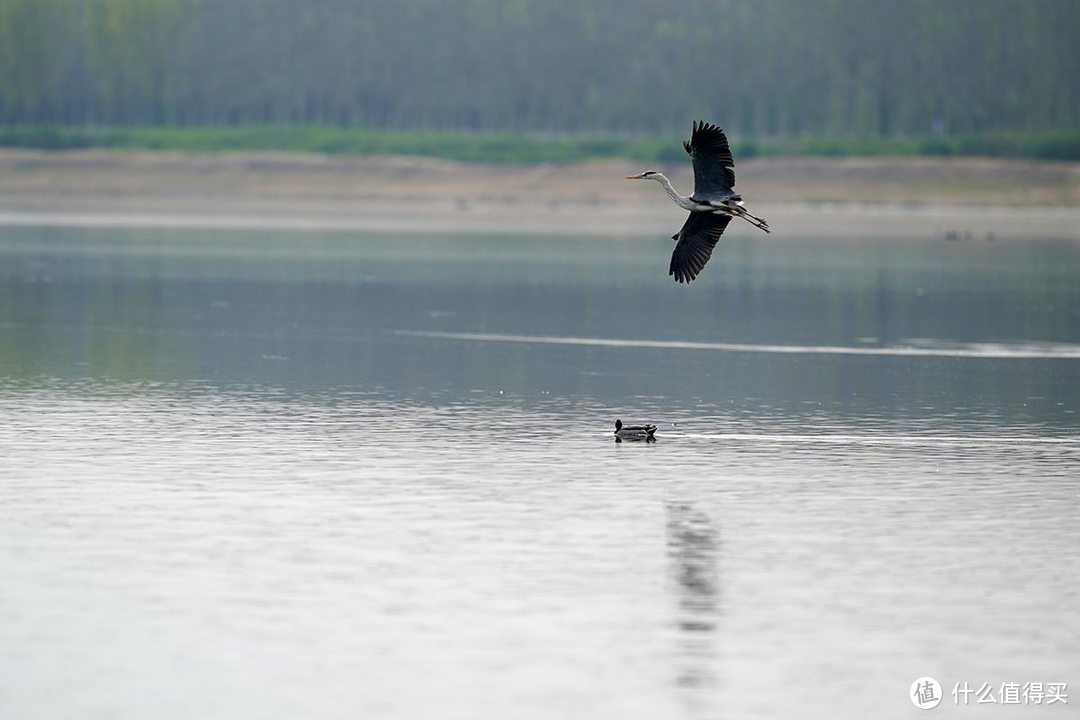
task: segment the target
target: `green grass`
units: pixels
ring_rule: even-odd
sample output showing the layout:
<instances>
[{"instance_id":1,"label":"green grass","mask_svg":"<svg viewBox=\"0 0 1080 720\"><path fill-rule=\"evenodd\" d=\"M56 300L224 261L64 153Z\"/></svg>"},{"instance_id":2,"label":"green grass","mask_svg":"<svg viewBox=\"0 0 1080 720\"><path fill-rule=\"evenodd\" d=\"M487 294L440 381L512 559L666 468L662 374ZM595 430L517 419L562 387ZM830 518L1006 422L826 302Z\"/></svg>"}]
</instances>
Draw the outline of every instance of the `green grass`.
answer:
<instances>
[{"instance_id":1,"label":"green grass","mask_svg":"<svg viewBox=\"0 0 1080 720\"><path fill-rule=\"evenodd\" d=\"M1057 160L1080 160L1080 131L1060 131L1039 133L1001 132L934 137L889 138L875 137L815 137L772 141L762 148L762 155L803 155L832 157L867 156L973 156L1027 158Z\"/></svg>"},{"instance_id":2,"label":"green grass","mask_svg":"<svg viewBox=\"0 0 1080 720\"><path fill-rule=\"evenodd\" d=\"M272 150L360 156L383 155L410 155L471 162L519 164L558 163L622 156L644 162L667 162L683 160L682 137L628 137L591 135L547 137L520 134L380 131L321 126L279 125L180 128L174 127L68 127L49 125L0 126L0 146L52 149L105 148L128 150L162 150L205 153ZM1046 133L993 133L922 138L822 137L762 139L735 138L733 151L737 158L800 155L836 157L863 156L985 156L1080 160L1080 130Z\"/></svg>"}]
</instances>

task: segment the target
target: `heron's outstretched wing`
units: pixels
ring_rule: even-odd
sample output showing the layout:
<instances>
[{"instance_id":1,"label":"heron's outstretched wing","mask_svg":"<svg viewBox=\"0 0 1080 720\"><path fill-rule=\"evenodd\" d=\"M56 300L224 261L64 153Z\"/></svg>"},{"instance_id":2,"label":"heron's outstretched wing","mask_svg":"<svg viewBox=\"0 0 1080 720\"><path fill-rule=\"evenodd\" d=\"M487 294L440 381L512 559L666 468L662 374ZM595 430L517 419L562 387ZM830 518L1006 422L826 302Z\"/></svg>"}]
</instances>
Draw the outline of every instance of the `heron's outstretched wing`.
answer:
<instances>
[{"instance_id":1,"label":"heron's outstretched wing","mask_svg":"<svg viewBox=\"0 0 1080 720\"><path fill-rule=\"evenodd\" d=\"M671 257L669 273L678 283L688 283L695 279L707 263L716 244L731 220L731 216L714 214L707 212L691 212L684 225L674 238L677 242Z\"/></svg>"},{"instance_id":2,"label":"heron's outstretched wing","mask_svg":"<svg viewBox=\"0 0 1080 720\"><path fill-rule=\"evenodd\" d=\"M709 123L695 122L690 140L684 142L684 147L691 157L694 170L695 182L693 197L705 199L712 195L724 195L730 193L735 184L734 164L728 140L722 129Z\"/></svg>"}]
</instances>

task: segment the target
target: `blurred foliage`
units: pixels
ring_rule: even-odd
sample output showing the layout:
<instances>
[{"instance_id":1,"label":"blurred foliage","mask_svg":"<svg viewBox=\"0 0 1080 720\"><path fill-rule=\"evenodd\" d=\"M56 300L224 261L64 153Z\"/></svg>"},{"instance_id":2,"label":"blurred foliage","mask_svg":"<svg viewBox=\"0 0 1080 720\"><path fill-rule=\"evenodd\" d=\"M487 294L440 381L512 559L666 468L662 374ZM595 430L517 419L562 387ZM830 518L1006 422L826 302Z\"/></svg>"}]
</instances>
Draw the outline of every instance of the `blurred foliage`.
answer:
<instances>
[{"instance_id":1,"label":"blurred foliage","mask_svg":"<svg viewBox=\"0 0 1080 720\"><path fill-rule=\"evenodd\" d=\"M400 142L419 143L402 151L472 159L535 154L530 148L499 147L541 134L545 159L559 159L561 151L607 156L631 146L638 157L648 156L649 138L682 133L693 118L713 120L747 141L746 154L794 146L800 152L846 154L915 145L914 151L1075 157L1075 133L1080 123L1080 50L1076 41L1080 4L1074 0L683 0L676 5L648 0L456 0L305 0L0 0L0 126L140 127L136 134L91 133L90 144L152 144L151 126L211 128L204 136L167 134L160 141L170 147L185 141L214 148L276 141L328 152L368 152ZM37 144L79 142L79 137L47 129L9 131L8 137L39 133ZM341 127L416 133L411 135L343 133ZM427 132L482 133L476 141L454 134L455 149L445 148L449 135ZM219 127L259 125L248 134L232 135ZM302 134L294 125L326 126Z\"/></svg>"},{"instance_id":2,"label":"blurred foliage","mask_svg":"<svg viewBox=\"0 0 1080 720\"><path fill-rule=\"evenodd\" d=\"M657 163L683 162L682 136L598 136L592 135L546 136L519 134L367 130L304 125L209 127L186 128L150 127L73 128L51 125L0 125L0 146L51 149L105 148L127 150L157 150L206 153L267 150L322 153L333 155L411 155L469 162L524 164L545 162L560 163L612 157L622 157ZM849 156L922 155L939 156L964 155L1080 160L1080 132L1055 132L1041 133L1001 132L938 137L931 136L902 138L848 136L787 138L745 138L734 142L735 155L740 161L759 156L801 155L842 157Z\"/></svg>"}]
</instances>

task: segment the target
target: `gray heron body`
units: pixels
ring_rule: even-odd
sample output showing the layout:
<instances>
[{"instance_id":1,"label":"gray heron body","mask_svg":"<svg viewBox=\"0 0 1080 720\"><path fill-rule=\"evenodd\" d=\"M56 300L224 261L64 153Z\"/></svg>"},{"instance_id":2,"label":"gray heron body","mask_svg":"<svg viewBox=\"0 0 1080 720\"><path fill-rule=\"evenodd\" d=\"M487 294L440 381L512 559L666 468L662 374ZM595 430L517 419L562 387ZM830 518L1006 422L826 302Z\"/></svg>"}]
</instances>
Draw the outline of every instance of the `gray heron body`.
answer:
<instances>
[{"instance_id":1,"label":"gray heron body","mask_svg":"<svg viewBox=\"0 0 1080 720\"><path fill-rule=\"evenodd\" d=\"M679 283L689 283L695 279L707 263L716 244L733 217L742 218L765 232L770 232L768 222L748 212L740 195L733 191L735 183L734 164L728 140L722 128L708 123L694 122L691 138L682 144L692 159L695 181L693 193L689 196L679 195L667 177L656 171L645 171L637 175L627 176L627 179L650 179L658 182L675 203L691 213L682 227L672 239L676 241L668 272Z\"/></svg>"}]
</instances>

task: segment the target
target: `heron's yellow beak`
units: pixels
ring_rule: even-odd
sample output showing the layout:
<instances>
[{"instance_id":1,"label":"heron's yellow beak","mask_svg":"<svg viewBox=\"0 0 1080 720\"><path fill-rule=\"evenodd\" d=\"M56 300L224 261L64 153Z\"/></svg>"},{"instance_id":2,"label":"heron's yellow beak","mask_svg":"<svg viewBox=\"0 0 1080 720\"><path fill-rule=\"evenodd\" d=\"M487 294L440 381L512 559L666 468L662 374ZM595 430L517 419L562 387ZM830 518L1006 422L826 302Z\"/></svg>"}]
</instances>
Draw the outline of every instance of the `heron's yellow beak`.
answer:
<instances>
[{"instance_id":1,"label":"heron's yellow beak","mask_svg":"<svg viewBox=\"0 0 1080 720\"><path fill-rule=\"evenodd\" d=\"M642 175L638 174L640 175L630 175L626 176L626 179L640 179Z\"/></svg>"}]
</instances>

